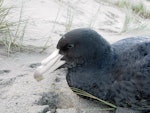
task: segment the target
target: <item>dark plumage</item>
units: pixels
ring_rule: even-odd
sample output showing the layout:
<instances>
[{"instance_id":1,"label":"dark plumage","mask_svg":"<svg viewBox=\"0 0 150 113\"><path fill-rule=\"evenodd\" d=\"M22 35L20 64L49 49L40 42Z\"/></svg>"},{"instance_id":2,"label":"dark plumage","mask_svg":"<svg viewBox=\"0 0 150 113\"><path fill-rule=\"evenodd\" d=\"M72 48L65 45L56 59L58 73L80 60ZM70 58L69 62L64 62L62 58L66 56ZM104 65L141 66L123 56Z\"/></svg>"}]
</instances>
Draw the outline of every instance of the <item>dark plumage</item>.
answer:
<instances>
[{"instance_id":1,"label":"dark plumage","mask_svg":"<svg viewBox=\"0 0 150 113\"><path fill-rule=\"evenodd\" d=\"M66 77L69 86L81 89L90 93L95 96L107 101L111 102L118 106L130 108L138 110L142 110L142 112L146 111L150 111L150 38L142 37L138 37L128 38L117 42L111 45L101 36L93 30L89 29L82 28L84 29L76 29L69 32L64 35L59 41L57 47L59 49L59 53L63 55L62 60L66 61L68 68L68 73Z\"/></svg>"}]
</instances>

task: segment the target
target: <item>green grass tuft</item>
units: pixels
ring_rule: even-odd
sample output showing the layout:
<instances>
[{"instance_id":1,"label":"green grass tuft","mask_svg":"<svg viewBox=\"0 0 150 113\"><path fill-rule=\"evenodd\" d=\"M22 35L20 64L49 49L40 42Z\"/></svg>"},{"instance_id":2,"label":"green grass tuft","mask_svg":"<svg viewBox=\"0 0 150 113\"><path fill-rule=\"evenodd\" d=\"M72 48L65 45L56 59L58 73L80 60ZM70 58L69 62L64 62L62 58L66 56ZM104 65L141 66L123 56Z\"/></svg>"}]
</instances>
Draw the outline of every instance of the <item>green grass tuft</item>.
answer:
<instances>
[{"instance_id":1,"label":"green grass tuft","mask_svg":"<svg viewBox=\"0 0 150 113\"><path fill-rule=\"evenodd\" d=\"M114 8L114 6L120 9L125 13L125 17L122 29L120 32L121 33L137 31L149 31L150 27L149 28L150 22L150 10L148 10L148 9L144 3L145 2L141 0L135 1L137 0L113 0L115 1L109 0L96 0L97 2L102 3L102 2L107 4L108 5L112 5Z\"/></svg>"},{"instance_id":2,"label":"green grass tuft","mask_svg":"<svg viewBox=\"0 0 150 113\"><path fill-rule=\"evenodd\" d=\"M73 16L73 10L70 5L68 5L67 14L65 26L66 30L66 32L70 31L73 23L74 14Z\"/></svg>"},{"instance_id":3,"label":"green grass tuft","mask_svg":"<svg viewBox=\"0 0 150 113\"><path fill-rule=\"evenodd\" d=\"M100 102L104 105L106 105L110 107L111 108L107 108L99 109L100 110L114 110L118 107L113 104L103 100L97 97L96 97L93 95L85 91L81 90L77 88L71 87L71 88L76 94L87 97L94 99Z\"/></svg>"},{"instance_id":4,"label":"green grass tuft","mask_svg":"<svg viewBox=\"0 0 150 113\"><path fill-rule=\"evenodd\" d=\"M0 33L1 37L0 40L0 44L4 45L9 55L11 52L20 51L23 47L23 43L25 32L27 26L28 20L24 21L22 21L22 13L23 9L23 5L22 3L22 8L21 8L19 20L16 22L9 22L7 19L7 18L10 14L12 9L14 8L10 7L7 7L3 6L3 4L4 0L0 0Z\"/></svg>"},{"instance_id":5,"label":"green grass tuft","mask_svg":"<svg viewBox=\"0 0 150 113\"><path fill-rule=\"evenodd\" d=\"M142 17L146 18L150 18L150 11L148 10L147 9L143 2L142 1L135 3L129 0L119 0L113 4L115 4L115 5L120 7L121 8L129 9L130 10L136 14Z\"/></svg>"}]
</instances>

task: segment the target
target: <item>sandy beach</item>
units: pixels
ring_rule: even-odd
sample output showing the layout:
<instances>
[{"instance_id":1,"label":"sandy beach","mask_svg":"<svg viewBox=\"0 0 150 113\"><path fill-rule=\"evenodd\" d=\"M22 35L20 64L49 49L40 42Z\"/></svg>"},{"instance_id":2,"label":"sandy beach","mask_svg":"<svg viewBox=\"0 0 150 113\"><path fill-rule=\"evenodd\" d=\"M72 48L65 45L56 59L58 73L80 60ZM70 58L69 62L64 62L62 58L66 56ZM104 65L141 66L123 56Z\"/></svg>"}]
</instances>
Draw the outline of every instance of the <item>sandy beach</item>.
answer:
<instances>
[{"instance_id":1,"label":"sandy beach","mask_svg":"<svg viewBox=\"0 0 150 113\"><path fill-rule=\"evenodd\" d=\"M40 61L50 55L55 49L56 45L61 36L59 35L63 34L69 30L72 29L84 27L91 27L103 36L108 42L113 43L119 40L127 37L143 35L150 35L149 30L134 30L130 32L122 32L123 26L125 19L126 15L125 11L106 2L98 0L71 0L73 1L65 0L5 0L4 5L16 7L12 11L11 15L7 17L9 21L17 21L19 17L22 8L22 19L28 21L24 36L23 45L28 49L24 49L21 51L17 51L12 53L8 55L6 48L2 45L0 45L0 113L110 113L110 111L103 111L99 109L106 108L99 103L94 102L80 98L74 93L71 90L68 86L65 77L67 70L65 69L61 69L51 73L47 72L44 76L45 79L39 82L36 81L33 76L34 70L40 65ZM150 1L145 1L147 7L150 6ZM44 52L43 50L45 46L47 48ZM145 21L150 22L146 18Z\"/></svg>"}]
</instances>

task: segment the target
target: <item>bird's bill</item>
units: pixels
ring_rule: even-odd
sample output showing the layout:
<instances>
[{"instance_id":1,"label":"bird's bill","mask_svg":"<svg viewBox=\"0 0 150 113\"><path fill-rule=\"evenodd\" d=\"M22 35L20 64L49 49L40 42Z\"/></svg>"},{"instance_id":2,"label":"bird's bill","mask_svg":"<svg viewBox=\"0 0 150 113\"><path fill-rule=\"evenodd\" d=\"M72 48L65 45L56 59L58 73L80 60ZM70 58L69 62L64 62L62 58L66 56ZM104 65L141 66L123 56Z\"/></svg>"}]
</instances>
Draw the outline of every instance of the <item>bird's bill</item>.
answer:
<instances>
[{"instance_id":1,"label":"bird's bill","mask_svg":"<svg viewBox=\"0 0 150 113\"><path fill-rule=\"evenodd\" d=\"M65 61L62 61L61 59L63 56L59 54L59 50L58 49L54 51L51 55L46 58L41 62L41 66L40 66L36 69L34 73L34 77L37 81L41 81L43 78L43 76L42 75L49 70L51 71L49 72L52 72L56 70L58 68L64 64L65 64Z\"/></svg>"}]
</instances>

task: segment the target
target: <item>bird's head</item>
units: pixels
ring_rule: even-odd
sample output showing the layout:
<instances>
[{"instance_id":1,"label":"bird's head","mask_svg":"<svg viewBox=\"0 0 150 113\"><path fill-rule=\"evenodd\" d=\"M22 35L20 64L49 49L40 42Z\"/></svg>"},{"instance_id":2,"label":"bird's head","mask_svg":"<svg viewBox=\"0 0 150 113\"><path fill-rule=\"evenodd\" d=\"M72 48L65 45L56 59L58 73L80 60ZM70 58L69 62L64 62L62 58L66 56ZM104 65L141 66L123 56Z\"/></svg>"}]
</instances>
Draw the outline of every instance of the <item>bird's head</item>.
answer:
<instances>
[{"instance_id":1,"label":"bird's head","mask_svg":"<svg viewBox=\"0 0 150 113\"><path fill-rule=\"evenodd\" d=\"M48 58L44 59L41 63L42 65L36 69L35 73L34 74L35 79L40 79L42 74L46 72L48 70L54 71L55 70L64 64L68 64L68 66L73 66L80 65L89 64L97 60L96 59L100 60L99 61L105 57L110 50L110 46L108 42L101 37L96 31L90 29L83 28L79 29L76 29L69 32L62 36L62 38L58 41L57 48Z\"/></svg>"}]
</instances>

